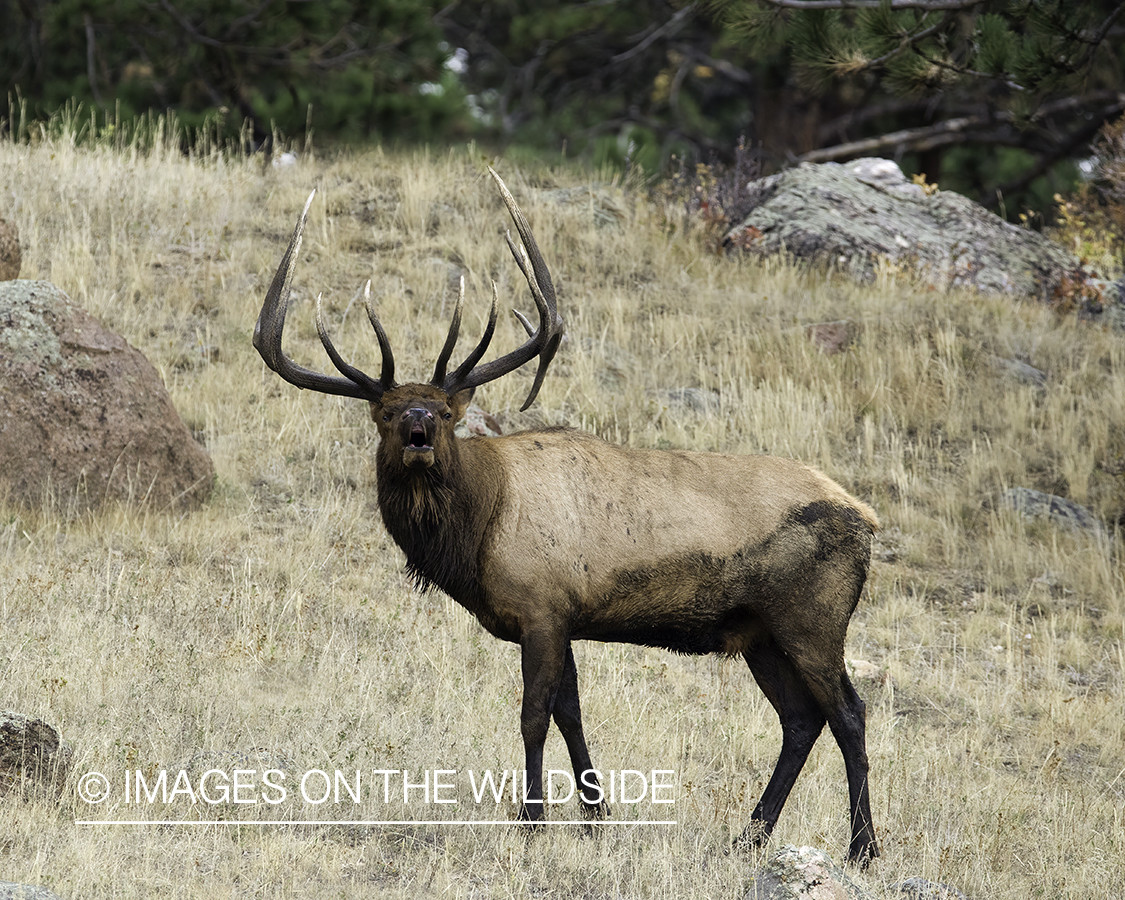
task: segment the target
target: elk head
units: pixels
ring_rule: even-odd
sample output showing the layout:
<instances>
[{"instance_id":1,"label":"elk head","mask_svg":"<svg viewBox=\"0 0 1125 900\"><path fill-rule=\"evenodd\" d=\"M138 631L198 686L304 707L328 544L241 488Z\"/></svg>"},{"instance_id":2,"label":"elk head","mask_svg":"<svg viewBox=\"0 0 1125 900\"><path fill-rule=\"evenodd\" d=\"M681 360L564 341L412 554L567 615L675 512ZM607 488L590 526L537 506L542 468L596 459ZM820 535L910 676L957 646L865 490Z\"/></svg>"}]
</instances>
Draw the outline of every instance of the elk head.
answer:
<instances>
[{"instance_id":1,"label":"elk head","mask_svg":"<svg viewBox=\"0 0 1125 900\"><path fill-rule=\"evenodd\" d=\"M317 298L316 325L324 349L341 376L325 375L295 363L282 350L281 343L295 262L302 242L303 230L315 191L310 194L269 289L254 330L253 343L267 365L289 383L303 389L367 400L385 447L401 447L401 464L408 469L425 469L433 466L438 432L446 422L450 427L462 416L476 388L517 369L535 357L540 358L534 382L521 410L527 408L537 396L544 376L558 348L565 326L557 311L553 282L525 217L499 176L489 168L523 242L520 246L507 234L507 244L527 281L539 313L538 329L519 311L513 311L529 335L520 347L490 362L480 364L493 336L497 317L497 295L495 283L490 314L484 334L472 352L452 372L446 372L459 334L464 297L463 277L449 331L428 384L399 384L394 381L395 363L387 335L371 304L369 281L364 289L364 304L381 351L382 365L377 380L344 361L330 340L324 320L321 298Z\"/></svg>"}]
</instances>

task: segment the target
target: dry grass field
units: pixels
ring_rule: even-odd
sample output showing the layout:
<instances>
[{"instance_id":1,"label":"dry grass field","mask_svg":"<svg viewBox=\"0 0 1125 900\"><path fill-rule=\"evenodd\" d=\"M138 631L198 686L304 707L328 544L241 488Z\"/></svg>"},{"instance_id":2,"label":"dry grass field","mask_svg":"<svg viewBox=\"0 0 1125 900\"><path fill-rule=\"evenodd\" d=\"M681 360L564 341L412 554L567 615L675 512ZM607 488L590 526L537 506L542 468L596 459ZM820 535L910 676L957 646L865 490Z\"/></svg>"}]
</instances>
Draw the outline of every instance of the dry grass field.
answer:
<instances>
[{"instance_id":1,"label":"dry grass field","mask_svg":"<svg viewBox=\"0 0 1125 900\"><path fill-rule=\"evenodd\" d=\"M475 802L468 774L520 767L518 648L495 641L445 596L413 592L375 508L372 428L364 404L295 390L266 369L249 342L260 303L309 189L317 188L295 281L287 349L299 361L327 371L310 301L322 291L337 346L357 365L377 370L379 354L355 293L369 277L404 380L427 378L447 328L456 270L467 278L466 346L481 332L493 278L504 306L534 310L502 237L510 222L484 167L493 163L529 216L555 278L569 335L534 407L518 415L532 374L520 372L479 391L476 400L511 428L566 422L632 445L788 455L815 464L876 508L883 522L868 588L850 627L848 656L875 664L886 678L856 682L867 702L874 816L884 855L855 881L879 897L911 875L946 883L979 900L1121 896L1125 890L1125 564L1114 522L1125 512L1125 339L1024 301L925 291L889 273L875 285L715 255L638 192L607 186L599 203L559 193L589 183L591 175L486 158L476 149L307 153L285 170L210 150L77 141L74 128L0 146L0 214L18 223L24 246L23 278L51 280L147 355L160 372L181 415L210 451L218 473L213 500L192 514L110 507L95 515L0 507L0 705L48 720L75 746L73 774L61 798L0 799L0 879L46 886L64 898L367 897L741 897L761 855L724 852L744 824L777 756L781 731L743 663L615 645L575 645L592 756L602 770L674 771L674 804L614 804L617 819L676 823L608 826L592 834L563 823L529 840L508 825L292 825L288 821L510 820L512 802ZM847 844L846 786L840 753L826 733L797 783L771 844L817 845L841 861ZM1012 485L1051 491L1084 504L1109 524L1100 538L1021 518L996 501ZM208 769L258 769L235 803L191 802L188 790L136 803L135 779ZM309 782L310 802L298 802L295 774L378 769L451 783L426 801L421 787L403 804L401 781L318 803L324 782ZM863 331L847 352L826 356L805 336L808 323L853 320ZM94 770L110 778L111 796L99 805L80 799L78 777ZM1048 375L1043 386L1021 383L996 358L1028 362ZM699 412L667 392L687 387L716 392L713 407ZM523 333L509 315L498 327L495 353L512 348ZM262 768L287 769L285 803L260 780ZM568 769L562 738L551 732L547 768ZM89 819L142 820L158 824L78 825ZM576 815L574 802L550 810L556 821Z\"/></svg>"}]
</instances>

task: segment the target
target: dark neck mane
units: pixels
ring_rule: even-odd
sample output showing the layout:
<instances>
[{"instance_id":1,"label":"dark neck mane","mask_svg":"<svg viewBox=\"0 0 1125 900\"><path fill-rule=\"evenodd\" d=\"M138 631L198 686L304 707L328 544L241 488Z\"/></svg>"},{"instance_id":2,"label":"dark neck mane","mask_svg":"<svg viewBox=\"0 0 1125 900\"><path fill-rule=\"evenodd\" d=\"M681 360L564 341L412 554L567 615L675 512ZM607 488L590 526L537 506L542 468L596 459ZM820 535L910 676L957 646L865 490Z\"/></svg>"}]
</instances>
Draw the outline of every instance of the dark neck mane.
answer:
<instances>
[{"instance_id":1,"label":"dark neck mane","mask_svg":"<svg viewBox=\"0 0 1125 900\"><path fill-rule=\"evenodd\" d=\"M457 441L457 445L426 469L409 469L390 457L395 451L389 447L388 459L380 456L377 465L378 499L385 527L406 556L406 566L417 587L423 591L438 588L469 609L476 610L480 602L479 551L498 496L495 479L489 477L489 468L481 454L459 452L468 442Z\"/></svg>"}]
</instances>

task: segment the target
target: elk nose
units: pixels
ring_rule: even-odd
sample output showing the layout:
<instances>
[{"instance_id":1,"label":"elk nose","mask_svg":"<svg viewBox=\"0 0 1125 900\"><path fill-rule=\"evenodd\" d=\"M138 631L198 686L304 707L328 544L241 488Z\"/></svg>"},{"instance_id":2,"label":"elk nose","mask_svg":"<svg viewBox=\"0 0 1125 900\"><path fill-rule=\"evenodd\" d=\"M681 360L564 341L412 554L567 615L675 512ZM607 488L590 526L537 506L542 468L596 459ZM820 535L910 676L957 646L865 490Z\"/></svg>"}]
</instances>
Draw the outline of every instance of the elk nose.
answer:
<instances>
[{"instance_id":1,"label":"elk nose","mask_svg":"<svg viewBox=\"0 0 1125 900\"><path fill-rule=\"evenodd\" d=\"M416 420L428 419L432 420L434 418L432 413L428 410L424 408L408 408L402 415L403 420L413 419Z\"/></svg>"}]
</instances>

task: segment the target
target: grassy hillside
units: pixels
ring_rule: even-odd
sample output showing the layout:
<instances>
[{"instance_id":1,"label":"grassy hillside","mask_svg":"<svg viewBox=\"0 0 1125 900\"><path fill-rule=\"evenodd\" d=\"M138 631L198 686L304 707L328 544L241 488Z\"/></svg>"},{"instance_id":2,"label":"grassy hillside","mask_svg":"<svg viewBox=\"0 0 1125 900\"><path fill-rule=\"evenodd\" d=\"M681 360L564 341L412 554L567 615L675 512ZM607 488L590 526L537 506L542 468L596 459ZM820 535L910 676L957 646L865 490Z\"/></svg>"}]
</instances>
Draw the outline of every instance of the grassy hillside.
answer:
<instances>
[{"instance_id":1,"label":"grassy hillside","mask_svg":"<svg viewBox=\"0 0 1125 900\"><path fill-rule=\"evenodd\" d=\"M337 346L355 363L376 371L378 354L355 293L369 277L403 379L427 378L446 331L457 270L468 282L464 353L482 327L493 277L505 307L533 308L501 236L510 223L484 168L491 161L528 214L555 277L569 336L533 409L517 414L532 375L519 372L478 392L478 402L512 428L566 422L633 445L789 455L815 464L875 507L884 523L866 596L851 623L848 656L873 663L887 677L858 683L867 703L873 808L884 857L857 880L878 895L910 875L948 883L976 898L1080 898L1125 894L1125 566L1112 523L1125 512L1125 340L1023 302L920 290L890 278L873 286L710 254L639 196L611 189L598 204L558 192L584 184L581 174L512 165L463 148L419 154L343 153L278 170L218 153L81 146L68 134L0 148L0 214L18 223L25 248L22 278L51 280L147 355L161 373L179 411L211 452L219 477L212 502L190 515L113 508L92 516L0 508L0 704L51 721L76 748L74 775L61 803L38 798L0 802L0 879L46 885L63 897L509 897L740 897L759 857L724 854L766 782L781 742L775 716L742 663L613 645L576 645L591 754L602 770L675 771L675 804L615 804L618 819L673 818L677 825L615 826L589 838L572 826L554 827L528 843L516 829L483 826L75 825L75 819L510 819L512 803L476 805L464 773L521 766L518 649L494 640L446 597L413 593L374 505L373 430L364 404L295 390L266 370L249 342L257 310L308 191L317 188L295 281L287 349L299 361L325 370L310 301L322 291ZM384 802L382 792L316 805L232 804L123 802L125 773L179 769L253 767L263 758L305 770L455 770L454 805ZM847 839L846 789L840 752L825 734L790 797L772 844L815 844L842 860ZM1012 485L1059 493L1086 505L1110 524L1102 539L1024 520L995 501ZM846 353L824 356L806 336L805 325L844 318L863 329ZM115 794L97 807L77 798L77 776L94 769L109 776ZM996 360L1023 360L1048 374L1045 386L1023 384ZM712 408L699 412L668 393L685 387L717 392ZM547 740L547 768L567 769L565 747L556 731ZM513 347L523 334L511 316L498 327L497 352ZM557 820L575 815L574 803L550 811Z\"/></svg>"}]
</instances>

